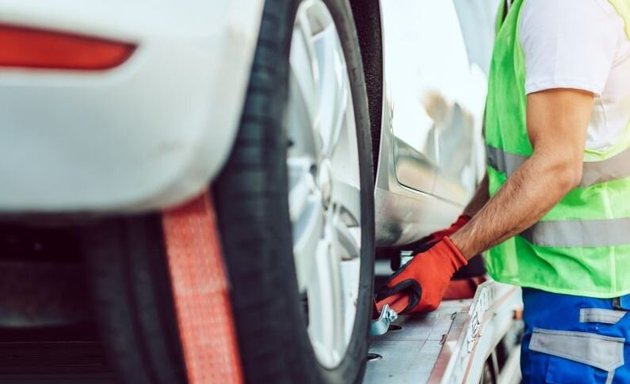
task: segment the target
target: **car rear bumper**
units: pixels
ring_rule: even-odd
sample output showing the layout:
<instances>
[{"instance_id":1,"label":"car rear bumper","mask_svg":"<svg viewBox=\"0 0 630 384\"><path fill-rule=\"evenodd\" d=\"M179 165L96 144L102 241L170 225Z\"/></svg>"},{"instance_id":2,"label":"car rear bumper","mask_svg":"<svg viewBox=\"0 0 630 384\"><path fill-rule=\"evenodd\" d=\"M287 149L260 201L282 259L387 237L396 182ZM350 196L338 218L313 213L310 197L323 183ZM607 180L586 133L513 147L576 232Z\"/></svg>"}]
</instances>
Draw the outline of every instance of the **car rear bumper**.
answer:
<instances>
[{"instance_id":1,"label":"car rear bumper","mask_svg":"<svg viewBox=\"0 0 630 384\"><path fill-rule=\"evenodd\" d=\"M118 67L103 71L38 70L0 67L0 114L3 118L0 133L0 214L89 212L116 213L159 209L176 204L201 191L218 172L229 154L237 128L256 42L262 7L262 0L232 0L228 2L193 2L186 8L174 3L169 9L143 1L132 3L116 1L98 4L75 1L0 1L0 23L48 29L127 42L138 45L131 57Z\"/></svg>"}]
</instances>

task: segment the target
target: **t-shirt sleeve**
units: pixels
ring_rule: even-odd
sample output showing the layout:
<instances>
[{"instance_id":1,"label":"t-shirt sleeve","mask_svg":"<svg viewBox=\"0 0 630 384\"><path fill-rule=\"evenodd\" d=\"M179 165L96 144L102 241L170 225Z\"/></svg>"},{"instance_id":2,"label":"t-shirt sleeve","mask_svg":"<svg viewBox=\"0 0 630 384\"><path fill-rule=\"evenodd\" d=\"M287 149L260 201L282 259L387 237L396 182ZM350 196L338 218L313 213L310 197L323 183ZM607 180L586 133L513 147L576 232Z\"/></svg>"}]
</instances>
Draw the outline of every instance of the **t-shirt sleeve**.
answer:
<instances>
[{"instance_id":1,"label":"t-shirt sleeve","mask_svg":"<svg viewBox=\"0 0 630 384\"><path fill-rule=\"evenodd\" d=\"M528 0L524 2L520 17L519 36L525 59L526 81L525 87L528 94L539 91L556 88L569 88L585 90L600 96L605 86L607 79L614 62L618 39L616 29L619 17L615 18L614 11L606 0Z\"/></svg>"}]
</instances>

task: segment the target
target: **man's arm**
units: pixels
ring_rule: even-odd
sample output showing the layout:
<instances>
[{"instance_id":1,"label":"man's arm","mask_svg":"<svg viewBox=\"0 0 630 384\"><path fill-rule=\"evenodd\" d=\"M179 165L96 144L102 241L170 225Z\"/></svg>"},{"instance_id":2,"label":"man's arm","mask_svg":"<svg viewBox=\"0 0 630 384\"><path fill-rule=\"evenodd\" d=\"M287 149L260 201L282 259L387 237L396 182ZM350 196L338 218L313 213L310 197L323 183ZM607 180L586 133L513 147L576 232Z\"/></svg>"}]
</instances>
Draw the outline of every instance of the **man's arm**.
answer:
<instances>
[{"instance_id":1,"label":"man's arm","mask_svg":"<svg viewBox=\"0 0 630 384\"><path fill-rule=\"evenodd\" d=\"M472 199L464 209L463 214L468 216L472 218L476 215L479 210L488 202L489 198L489 185L487 173L486 173L483 178L476 191Z\"/></svg>"},{"instance_id":2,"label":"man's arm","mask_svg":"<svg viewBox=\"0 0 630 384\"><path fill-rule=\"evenodd\" d=\"M509 177L507 181L494 197L487 202L461 230L451 236L451 240L461 251L465 257L469 258L519 233L533 225L572 189L579 184L582 172L583 152L585 146L586 132L591 115L593 100L593 93L571 89L553 89L527 95L527 129L534 151L531 157ZM471 201L471 212L475 211Z\"/></svg>"}]
</instances>

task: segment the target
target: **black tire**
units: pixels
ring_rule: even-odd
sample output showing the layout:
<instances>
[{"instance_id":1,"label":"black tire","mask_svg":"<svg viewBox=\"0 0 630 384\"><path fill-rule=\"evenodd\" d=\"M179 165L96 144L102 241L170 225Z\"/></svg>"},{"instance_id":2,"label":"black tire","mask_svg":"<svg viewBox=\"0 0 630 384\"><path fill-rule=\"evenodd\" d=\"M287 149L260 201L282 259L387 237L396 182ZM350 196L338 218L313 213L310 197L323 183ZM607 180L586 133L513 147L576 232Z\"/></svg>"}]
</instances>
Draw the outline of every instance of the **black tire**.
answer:
<instances>
[{"instance_id":1,"label":"black tire","mask_svg":"<svg viewBox=\"0 0 630 384\"><path fill-rule=\"evenodd\" d=\"M91 287L95 312L101 332L101 336L112 366L121 382L137 384L163 384L186 383L184 360L177 325L160 218L159 214L107 220L84 229L81 237L87 268L88 282Z\"/></svg>"},{"instance_id":2,"label":"black tire","mask_svg":"<svg viewBox=\"0 0 630 384\"><path fill-rule=\"evenodd\" d=\"M360 278L360 291L354 328L347 354L337 368L328 371L318 364L307 334L304 309L299 295L292 250L292 241L288 202L287 157L287 139L283 125L287 101L290 45L295 16L299 1L266 0L260 34L240 127L231 156L213 188L224 253L232 288L231 296L244 372L247 383L351 383L360 381L365 365L372 298L374 236L373 209L373 176L369 118L364 78L356 33L350 8L346 0L324 0L333 17L345 52L354 103L360 161L361 197L362 256Z\"/></svg>"}]
</instances>

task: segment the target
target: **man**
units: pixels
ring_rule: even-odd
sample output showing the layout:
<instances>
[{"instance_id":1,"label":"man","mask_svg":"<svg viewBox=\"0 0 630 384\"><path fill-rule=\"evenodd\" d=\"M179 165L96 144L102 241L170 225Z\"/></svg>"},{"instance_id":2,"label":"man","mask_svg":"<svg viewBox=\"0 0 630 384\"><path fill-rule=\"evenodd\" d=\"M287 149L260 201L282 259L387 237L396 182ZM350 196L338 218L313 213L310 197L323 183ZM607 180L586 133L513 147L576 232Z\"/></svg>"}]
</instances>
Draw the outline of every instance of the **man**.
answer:
<instances>
[{"instance_id":1,"label":"man","mask_svg":"<svg viewBox=\"0 0 630 384\"><path fill-rule=\"evenodd\" d=\"M406 312L433 310L438 306L453 274L475 254L490 249L486 256L487 270L494 280L523 286L525 333L522 345L522 372L525 383L630 383L630 316L626 315L630 303L630 0L512 0L502 6L491 67L485 125L488 160L487 174L464 214L435 246L420 254L390 278L386 288L380 294L379 306L389 303L395 310Z\"/></svg>"}]
</instances>

